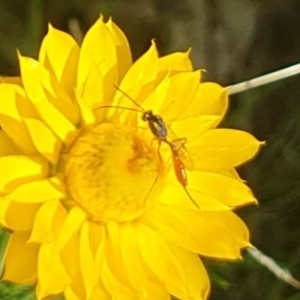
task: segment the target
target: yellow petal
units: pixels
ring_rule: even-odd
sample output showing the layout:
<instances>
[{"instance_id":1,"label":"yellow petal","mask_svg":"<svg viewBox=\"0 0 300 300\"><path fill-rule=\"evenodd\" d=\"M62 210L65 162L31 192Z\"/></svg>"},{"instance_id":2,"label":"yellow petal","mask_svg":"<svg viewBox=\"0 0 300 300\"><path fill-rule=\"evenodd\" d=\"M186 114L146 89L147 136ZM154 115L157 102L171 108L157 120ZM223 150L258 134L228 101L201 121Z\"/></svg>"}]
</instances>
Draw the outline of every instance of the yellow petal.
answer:
<instances>
[{"instance_id":1,"label":"yellow petal","mask_svg":"<svg viewBox=\"0 0 300 300\"><path fill-rule=\"evenodd\" d=\"M195 165L195 169L203 171L220 171L230 169L240 165L254 156L258 151L262 143L257 140L249 133L242 131L230 129L214 129L204 132L197 140L197 144L193 145L188 148L193 158Z\"/></svg>"},{"instance_id":2,"label":"yellow petal","mask_svg":"<svg viewBox=\"0 0 300 300\"><path fill-rule=\"evenodd\" d=\"M202 211L218 211L229 210L230 208L218 198L214 197L214 194L204 193L198 191L198 189L190 188L189 183L187 187L188 196L185 190L181 184L179 184L176 178L173 178L173 182L167 183L163 190L159 195L157 200L161 203L174 206L174 207L186 209L199 210L194 204L195 201ZM188 197L190 195L193 199L193 201ZM173 174L172 172L173 177L175 177Z\"/></svg>"},{"instance_id":3,"label":"yellow petal","mask_svg":"<svg viewBox=\"0 0 300 300\"><path fill-rule=\"evenodd\" d=\"M66 300L79 300L86 299L86 295L82 277L80 272L78 270L78 273L72 279L72 285L68 287L64 290L64 296Z\"/></svg>"},{"instance_id":4,"label":"yellow petal","mask_svg":"<svg viewBox=\"0 0 300 300\"><path fill-rule=\"evenodd\" d=\"M11 203L11 200L3 198L0 198L0 224L4 227L10 228L9 227L7 223L6 216L6 212L8 209Z\"/></svg>"},{"instance_id":5,"label":"yellow petal","mask_svg":"<svg viewBox=\"0 0 300 300\"><path fill-rule=\"evenodd\" d=\"M30 233L31 232L25 231L15 231L11 236L7 247L5 256L4 273L2 279L3 280L11 281L20 284L27 284L34 283L37 278L37 258L39 247L37 244L29 244L27 243Z\"/></svg>"},{"instance_id":6,"label":"yellow petal","mask_svg":"<svg viewBox=\"0 0 300 300\"><path fill-rule=\"evenodd\" d=\"M80 232L80 242L79 246L80 258L79 256L80 262L80 270L82 274L83 281L86 291L87 299L89 299L91 295L99 280L100 275L101 271L101 266L95 264L95 260L92 251L90 243L89 234L89 222L85 221L82 225Z\"/></svg>"},{"instance_id":7,"label":"yellow petal","mask_svg":"<svg viewBox=\"0 0 300 300\"><path fill-rule=\"evenodd\" d=\"M76 127L67 120L64 115L63 115L58 111L50 103L46 102L39 106L39 111L41 118L63 143L67 145L71 143L76 137L78 135L78 131Z\"/></svg>"},{"instance_id":8,"label":"yellow petal","mask_svg":"<svg viewBox=\"0 0 300 300\"><path fill-rule=\"evenodd\" d=\"M54 28L49 24L48 28L48 32L44 39L41 46L39 56L39 60L49 71L65 89L69 95L73 95L73 90L75 83L77 72L77 66L79 55L79 47L73 38L69 35L61 31Z\"/></svg>"},{"instance_id":9,"label":"yellow petal","mask_svg":"<svg viewBox=\"0 0 300 300\"><path fill-rule=\"evenodd\" d=\"M161 110L163 105L165 102L167 98L168 91L170 87L171 81L170 76L167 74L155 88L142 103L142 106L144 110L152 110L155 114L159 114ZM144 121L140 118L139 117L140 123L140 124L145 126L145 121Z\"/></svg>"},{"instance_id":10,"label":"yellow petal","mask_svg":"<svg viewBox=\"0 0 300 300\"><path fill-rule=\"evenodd\" d=\"M184 266L185 277L187 278L187 290L189 299L194 299L203 300L207 299L210 289L210 282L205 268L202 263L197 254L191 252L176 246L170 245L172 252L176 257L180 264Z\"/></svg>"},{"instance_id":11,"label":"yellow petal","mask_svg":"<svg viewBox=\"0 0 300 300\"><path fill-rule=\"evenodd\" d=\"M189 144L197 143L199 136L205 131L209 129L215 128L220 121L221 117L217 115L201 115L197 117L193 117L182 119L174 120L169 127L169 136L173 135L173 139L184 138L188 139L185 145L187 149Z\"/></svg>"},{"instance_id":12,"label":"yellow petal","mask_svg":"<svg viewBox=\"0 0 300 300\"><path fill-rule=\"evenodd\" d=\"M174 244L196 253L206 256L225 259L236 259L240 258L240 248L249 246L249 234L245 225L235 214L230 211L210 212L181 209L175 208L169 205L157 204L145 217L144 222L153 228L166 240Z\"/></svg>"},{"instance_id":13,"label":"yellow petal","mask_svg":"<svg viewBox=\"0 0 300 300\"><path fill-rule=\"evenodd\" d=\"M156 277L153 273L148 272L147 291L146 296L147 294L148 299L171 300L171 297L164 282Z\"/></svg>"},{"instance_id":14,"label":"yellow petal","mask_svg":"<svg viewBox=\"0 0 300 300\"><path fill-rule=\"evenodd\" d=\"M11 193L4 198L10 199L17 202L28 203L40 203L53 200L61 199L65 198L65 194L61 190L56 187L60 185L60 183L57 177L49 178L37 181L32 181L19 186Z\"/></svg>"},{"instance_id":15,"label":"yellow petal","mask_svg":"<svg viewBox=\"0 0 300 300\"><path fill-rule=\"evenodd\" d=\"M84 55L86 57L90 57L97 65L101 65L102 74L105 75L111 68L115 66L117 62L116 59L116 51L112 33L110 31L103 21L103 19L101 16L89 30L85 36L81 47L81 51L80 55ZM81 67L85 67L80 65L79 72ZM99 47L99 43L101 43L101 47Z\"/></svg>"},{"instance_id":16,"label":"yellow petal","mask_svg":"<svg viewBox=\"0 0 300 300\"><path fill-rule=\"evenodd\" d=\"M147 281L145 271L144 269L145 267L141 257L140 252L139 246L137 242L134 227L129 224L123 224L120 229L120 245L121 261L124 268L126 274L130 280L133 285L139 290L141 294L145 294L147 287ZM132 268L133 264L136 267Z\"/></svg>"},{"instance_id":17,"label":"yellow petal","mask_svg":"<svg viewBox=\"0 0 300 300\"><path fill-rule=\"evenodd\" d=\"M75 278L73 278L72 286L67 288L64 293L66 300L78 300L87 299L83 283L82 274L78 273ZM99 283L94 289L91 295L88 299L91 300L112 300L111 296L106 290L103 286L103 285Z\"/></svg>"},{"instance_id":18,"label":"yellow petal","mask_svg":"<svg viewBox=\"0 0 300 300\"><path fill-rule=\"evenodd\" d=\"M174 287L184 293L187 284L184 274L183 268L178 261L171 251L169 247L163 238L157 233L153 230L146 226L140 224L135 227L136 235L139 245L143 259L147 265L154 273L159 278L164 281L169 291L173 294L174 290Z\"/></svg>"},{"instance_id":19,"label":"yellow petal","mask_svg":"<svg viewBox=\"0 0 300 300\"><path fill-rule=\"evenodd\" d=\"M74 290L75 289L70 288L72 287L67 287L64 292L64 296L66 300L81 300L82 298L78 296L77 295Z\"/></svg>"},{"instance_id":20,"label":"yellow petal","mask_svg":"<svg viewBox=\"0 0 300 300\"><path fill-rule=\"evenodd\" d=\"M118 281L126 286L131 288L135 288L130 281L126 273L125 272L121 253L122 249L120 249L120 244L121 234L120 225L114 222L108 222L107 225L107 237L105 243L105 256L109 269L111 270Z\"/></svg>"},{"instance_id":21,"label":"yellow petal","mask_svg":"<svg viewBox=\"0 0 300 300\"><path fill-rule=\"evenodd\" d=\"M82 120L81 121L81 126L84 127L95 123L96 119L94 114L85 100L77 93L76 94L77 102L79 105L81 113ZM99 99L98 100L99 102Z\"/></svg>"},{"instance_id":22,"label":"yellow petal","mask_svg":"<svg viewBox=\"0 0 300 300\"><path fill-rule=\"evenodd\" d=\"M200 115L218 115L223 117L227 109L228 105L228 100L227 89L226 89L215 83L210 82L206 82L200 84L193 99L187 109L182 115L182 119L189 116L194 116L196 117Z\"/></svg>"},{"instance_id":23,"label":"yellow petal","mask_svg":"<svg viewBox=\"0 0 300 300\"><path fill-rule=\"evenodd\" d=\"M166 100L171 80L169 74L166 74L158 83L156 78L157 72L156 68L157 64L158 55L154 42L148 51L137 61L132 66L121 83L120 87L115 96L113 105L122 105L125 109L120 113L124 119L119 119L129 126L141 127L141 128L145 127L145 120L144 122L138 113L147 110L152 110L154 114L158 114ZM133 113L129 109L138 110L137 113ZM149 69L149 65L155 66L154 69ZM138 71L141 74L145 73L145 75L138 75ZM133 79L134 75L137 79Z\"/></svg>"},{"instance_id":24,"label":"yellow petal","mask_svg":"<svg viewBox=\"0 0 300 300\"><path fill-rule=\"evenodd\" d=\"M111 299L122 300L126 300L139 299L138 297L138 293L130 288L120 281L110 269L104 261L102 273L101 275L103 283L109 294L111 294Z\"/></svg>"},{"instance_id":25,"label":"yellow petal","mask_svg":"<svg viewBox=\"0 0 300 300\"><path fill-rule=\"evenodd\" d=\"M157 206L146 214L144 218L141 221L156 231L167 241L179 246L184 246L184 248L190 251L197 253L201 253L202 249L201 247L201 243L205 243L205 240L196 240L190 232L183 226L184 222L179 219L181 215L176 216L173 208L168 209L169 206L162 205L164 206ZM201 226L200 221L199 224L194 225L197 229ZM183 211L180 207L179 211ZM193 220L191 218L191 223ZM214 247L214 245L211 246Z\"/></svg>"},{"instance_id":26,"label":"yellow petal","mask_svg":"<svg viewBox=\"0 0 300 300\"><path fill-rule=\"evenodd\" d=\"M153 86L157 85L156 79L157 75L157 71L158 53L154 41L148 51L136 61L128 71L119 86L114 87L116 93L115 94L112 105L115 106L120 106L126 109L118 110L113 110L115 117L118 115L119 121L123 122L130 126L138 126L137 120L142 122L136 113L132 114L131 109L143 112L143 109L147 109L148 102L153 103L153 99L160 100L155 102L156 107L160 107L165 98L160 95L161 91L157 88L155 90ZM162 91L165 95L167 91ZM152 68L148 68L151 64ZM146 101L144 105L143 101ZM152 110L153 104L151 108Z\"/></svg>"},{"instance_id":27,"label":"yellow petal","mask_svg":"<svg viewBox=\"0 0 300 300\"><path fill-rule=\"evenodd\" d=\"M76 232L78 232L82 224L86 218L86 215L84 211L78 207L75 206L75 207L70 210L68 214L60 231L59 235L56 240L54 250L58 251L64 247Z\"/></svg>"},{"instance_id":28,"label":"yellow petal","mask_svg":"<svg viewBox=\"0 0 300 300\"><path fill-rule=\"evenodd\" d=\"M39 204L27 204L15 202L8 199L2 198L0 201L0 221L2 225L12 230L19 230L24 231L32 229L33 225L33 221L36 214L39 208Z\"/></svg>"},{"instance_id":29,"label":"yellow petal","mask_svg":"<svg viewBox=\"0 0 300 300\"><path fill-rule=\"evenodd\" d=\"M85 77L83 81L78 83L77 88L77 92L78 94L89 108L93 108L99 106L104 105L110 102L112 100L108 97L104 97L104 93L103 80L101 72L97 65L91 61L87 67Z\"/></svg>"},{"instance_id":30,"label":"yellow petal","mask_svg":"<svg viewBox=\"0 0 300 300\"><path fill-rule=\"evenodd\" d=\"M29 154L36 154L37 152L26 126L22 119L19 108L25 106L24 103L29 101L26 98L24 90L20 87L15 85L9 84L0 84L0 97L1 101L0 110L0 121L1 127L8 135L13 141L17 145L25 152Z\"/></svg>"},{"instance_id":31,"label":"yellow petal","mask_svg":"<svg viewBox=\"0 0 300 300\"><path fill-rule=\"evenodd\" d=\"M221 174L229 177L239 181L245 183L245 180L242 179L238 173L233 167L232 169L230 169L219 172Z\"/></svg>"},{"instance_id":32,"label":"yellow petal","mask_svg":"<svg viewBox=\"0 0 300 300\"><path fill-rule=\"evenodd\" d=\"M104 83L104 98L110 98L115 91L113 85L117 83L117 60L116 47L114 43L113 35L104 23L102 18L99 18L94 25L90 28L85 37L82 44L81 49L80 55L78 75L77 82L78 86L82 86L85 81L90 68L90 64L95 64L101 72Z\"/></svg>"},{"instance_id":33,"label":"yellow petal","mask_svg":"<svg viewBox=\"0 0 300 300\"><path fill-rule=\"evenodd\" d=\"M179 119L184 115L184 111L188 108L189 103L192 101L200 82L200 71L196 71L194 72L179 73L170 77L170 87L164 104L159 113L167 123Z\"/></svg>"},{"instance_id":34,"label":"yellow petal","mask_svg":"<svg viewBox=\"0 0 300 300\"><path fill-rule=\"evenodd\" d=\"M90 241L91 249L95 258L95 264L99 270L101 270L102 273L104 262L105 264L105 253L107 245L107 237L104 226L98 226L97 224L97 232L95 236L91 234L95 234L95 226L90 225L90 229L89 227L90 234L90 238L89 236ZM97 245L97 247L95 247L94 243L96 242L99 241Z\"/></svg>"},{"instance_id":35,"label":"yellow petal","mask_svg":"<svg viewBox=\"0 0 300 300\"><path fill-rule=\"evenodd\" d=\"M171 72L178 71L191 71L193 70L192 63L189 57L190 50L186 51L188 52L176 52L169 55L164 56L160 58L159 57L158 66L159 71L173 71Z\"/></svg>"},{"instance_id":36,"label":"yellow petal","mask_svg":"<svg viewBox=\"0 0 300 300\"><path fill-rule=\"evenodd\" d=\"M38 180L44 178L48 175L48 163L43 159L39 157L31 157L19 155L12 156L6 156L0 157L0 166L1 164L0 173L0 191L8 193L12 192L15 188L22 184L35 180Z\"/></svg>"},{"instance_id":37,"label":"yellow petal","mask_svg":"<svg viewBox=\"0 0 300 300\"><path fill-rule=\"evenodd\" d=\"M69 276L69 277L73 279L80 270L80 243L79 236L78 234L74 234L65 244L63 249L61 249L60 253L60 257L64 267L67 272Z\"/></svg>"},{"instance_id":38,"label":"yellow petal","mask_svg":"<svg viewBox=\"0 0 300 300\"><path fill-rule=\"evenodd\" d=\"M85 288L83 284L83 280L82 275L80 272L80 270L79 269L75 276L72 277L72 282L71 286L67 287L64 292L64 297L65 295L66 300L79 300L86 299L86 295Z\"/></svg>"},{"instance_id":39,"label":"yellow petal","mask_svg":"<svg viewBox=\"0 0 300 300\"><path fill-rule=\"evenodd\" d=\"M0 156L12 155L16 155L21 154L21 151L7 134L5 131L1 130L0 131Z\"/></svg>"},{"instance_id":40,"label":"yellow petal","mask_svg":"<svg viewBox=\"0 0 300 300\"><path fill-rule=\"evenodd\" d=\"M148 51L135 62L128 71L124 77L119 87L123 91L127 93L128 95L139 103L141 103L152 90L153 86L155 80L157 75L158 53L153 41L152 44ZM116 105L132 106L132 102L122 93L118 91L116 95L114 100Z\"/></svg>"},{"instance_id":41,"label":"yellow petal","mask_svg":"<svg viewBox=\"0 0 300 300\"><path fill-rule=\"evenodd\" d=\"M233 237L240 248L248 247L252 247L252 246L249 241L250 236L249 233L247 226L245 224L235 213L228 211L229 212L219 213L213 213L215 212L210 213L210 217L212 221L217 223L223 227L226 223L226 227L225 232L229 234ZM240 254L237 258L241 258Z\"/></svg>"},{"instance_id":42,"label":"yellow petal","mask_svg":"<svg viewBox=\"0 0 300 300\"><path fill-rule=\"evenodd\" d=\"M53 242L55 238L59 233L65 219L67 215L67 211L62 205L59 200L52 200L54 201L49 201L42 204L39 209L35 217L32 232L30 237L29 242L38 243L48 243Z\"/></svg>"},{"instance_id":43,"label":"yellow petal","mask_svg":"<svg viewBox=\"0 0 300 300\"><path fill-rule=\"evenodd\" d=\"M128 41L125 35L118 26L109 19L109 21L105 24L112 34L114 41L115 46L116 44L116 49L118 68L118 82L120 82L130 67L132 63L132 60L131 53Z\"/></svg>"},{"instance_id":44,"label":"yellow petal","mask_svg":"<svg viewBox=\"0 0 300 300\"><path fill-rule=\"evenodd\" d=\"M50 295L58 294L65 290L71 283L71 279L64 268L60 258L59 253L53 251L54 245L53 243L46 243L41 245L38 257L38 278L39 280L36 289L36 294L38 299L40 300Z\"/></svg>"},{"instance_id":45,"label":"yellow petal","mask_svg":"<svg viewBox=\"0 0 300 300\"><path fill-rule=\"evenodd\" d=\"M28 97L41 118L53 128L55 133L58 134L54 124L60 123L66 127L74 130L74 126L79 122L79 111L77 106L68 95L49 71L45 68L37 61L31 58L19 56L19 60L23 83ZM49 121L50 116L52 119L55 115L58 119L56 123L53 122L57 120ZM47 118L46 112L51 115ZM62 131L65 128L61 128Z\"/></svg>"},{"instance_id":46,"label":"yellow petal","mask_svg":"<svg viewBox=\"0 0 300 300\"><path fill-rule=\"evenodd\" d=\"M62 143L44 123L37 119L31 118L23 118L26 125L36 148L42 156L49 160L52 164L56 164L58 159L59 154L61 149Z\"/></svg>"},{"instance_id":47,"label":"yellow petal","mask_svg":"<svg viewBox=\"0 0 300 300\"><path fill-rule=\"evenodd\" d=\"M103 287L98 284L93 291L92 296L91 294L90 300L100 300L98 299L105 300L111 300L111 296L110 295Z\"/></svg>"},{"instance_id":48,"label":"yellow petal","mask_svg":"<svg viewBox=\"0 0 300 300\"><path fill-rule=\"evenodd\" d=\"M254 204L258 202L253 195L250 189L246 185L241 182L223 175L217 173L201 172L194 171L188 173L188 181L189 179L188 188L189 190L198 191L200 199L202 195L206 196L210 196L217 199L221 202L231 207L235 207L250 204ZM198 204L201 206L201 199Z\"/></svg>"},{"instance_id":49,"label":"yellow petal","mask_svg":"<svg viewBox=\"0 0 300 300\"><path fill-rule=\"evenodd\" d=\"M89 236L90 244L93 255L97 258L97 254L101 245L104 241L105 234L104 229L104 227L97 224L93 222L89 222Z\"/></svg>"}]
</instances>

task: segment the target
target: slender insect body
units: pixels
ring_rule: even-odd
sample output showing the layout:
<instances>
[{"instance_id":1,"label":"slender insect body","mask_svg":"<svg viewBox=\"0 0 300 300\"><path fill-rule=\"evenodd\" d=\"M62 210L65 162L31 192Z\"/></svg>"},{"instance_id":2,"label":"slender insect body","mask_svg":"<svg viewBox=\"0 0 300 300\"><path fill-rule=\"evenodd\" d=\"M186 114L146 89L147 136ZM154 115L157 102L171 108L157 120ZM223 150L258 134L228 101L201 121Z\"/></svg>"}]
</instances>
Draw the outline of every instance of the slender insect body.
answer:
<instances>
[{"instance_id":1,"label":"slender insect body","mask_svg":"<svg viewBox=\"0 0 300 300\"><path fill-rule=\"evenodd\" d=\"M184 165L180 157L178 143L173 143L167 140L167 135L168 133L167 128L162 118L158 115L154 115L152 111L148 110L143 113L142 118L145 122L148 122L148 125L152 133L160 142L164 142L169 146L172 153L173 164L175 173L177 179L183 187L187 187L187 176ZM181 139L185 142L187 139Z\"/></svg>"},{"instance_id":2,"label":"slender insect body","mask_svg":"<svg viewBox=\"0 0 300 300\"><path fill-rule=\"evenodd\" d=\"M173 143L167 140L167 128L162 118L158 115L154 115L151 110L147 111L143 111L143 115L141 119L147 122L150 129L153 134L158 140L160 142L164 142L169 146L172 153L173 165L176 177L178 181L182 186L192 203L198 208L200 208L199 206L193 198L188 191L186 187L188 182L187 180L187 176L184 164L181 158L179 153L180 149L186 141L185 137L182 139L178 139L176 143Z\"/></svg>"},{"instance_id":3,"label":"slender insect body","mask_svg":"<svg viewBox=\"0 0 300 300\"><path fill-rule=\"evenodd\" d=\"M127 94L119 88L115 86L117 90L118 90L123 94L136 105L140 109L127 108L131 110L137 111L142 113L142 120L148 123L149 128L154 136L158 139L159 143L163 142L168 145L172 153L173 165L176 177L178 181L184 189L187 195L196 207L200 208L190 194L186 188L188 182L187 177L185 166L181 157L183 151L186 154L182 149L185 149L184 145L187 139L183 138L177 139L176 141L172 142L167 139L168 131L163 119L158 115L153 114L153 110L145 110L133 99ZM109 107L122 108L127 109L121 106L111 106ZM103 106L101 108L107 108L110 106ZM188 163L192 166L191 162Z\"/></svg>"},{"instance_id":4,"label":"slender insect body","mask_svg":"<svg viewBox=\"0 0 300 300\"><path fill-rule=\"evenodd\" d=\"M167 135L168 133L167 128L162 118L158 115L154 115L152 111L148 110L143 113L142 118L143 121L148 122L148 125L153 135L161 142L168 144L172 153L173 163L174 168L176 177L179 182L185 187L187 184L187 176L184 165L180 157L178 146L167 140Z\"/></svg>"},{"instance_id":5,"label":"slender insect body","mask_svg":"<svg viewBox=\"0 0 300 300\"><path fill-rule=\"evenodd\" d=\"M177 147L176 147L171 143L167 142L169 141L164 141L169 145L172 152L173 163L176 177L179 182L180 182L182 186L186 187L187 185L187 176L184 165L179 155Z\"/></svg>"}]
</instances>

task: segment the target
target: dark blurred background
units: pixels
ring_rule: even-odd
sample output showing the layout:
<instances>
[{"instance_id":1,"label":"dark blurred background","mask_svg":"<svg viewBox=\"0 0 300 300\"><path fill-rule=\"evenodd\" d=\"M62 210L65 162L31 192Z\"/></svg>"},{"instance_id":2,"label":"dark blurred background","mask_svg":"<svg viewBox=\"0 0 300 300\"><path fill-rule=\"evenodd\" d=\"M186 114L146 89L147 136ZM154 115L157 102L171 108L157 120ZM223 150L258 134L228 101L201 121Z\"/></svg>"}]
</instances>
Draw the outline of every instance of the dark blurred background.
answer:
<instances>
[{"instance_id":1,"label":"dark blurred background","mask_svg":"<svg viewBox=\"0 0 300 300\"><path fill-rule=\"evenodd\" d=\"M51 22L55 27L68 32L78 32L77 27L84 33L98 17L100 12L106 17L111 16L127 36L130 42L134 58L138 57L149 47L151 38L155 38L161 55L176 51L185 51L192 46L191 57L195 67L208 69L204 79L218 82L225 86L242 81L300 62L300 0L263 0L101 0L0 0L0 75L15 75L19 73L15 49L17 48L24 54L36 57L41 41L47 30L47 23ZM223 126L242 129L253 133L258 139L267 141L267 145L254 160L239 170L259 200L259 206L240 209L239 213L248 225L252 235L252 241L255 246L273 258L282 266L289 269L299 279L300 277L300 110L300 75L282 81L236 95L231 97L231 106ZM256 263L245 253L244 262L230 263L205 260L213 283L212 300L237 300L241 299L264 300L300 300L300 292L279 281L265 269ZM15 287L0 286L0 299L33 299L32 293Z\"/></svg>"}]
</instances>

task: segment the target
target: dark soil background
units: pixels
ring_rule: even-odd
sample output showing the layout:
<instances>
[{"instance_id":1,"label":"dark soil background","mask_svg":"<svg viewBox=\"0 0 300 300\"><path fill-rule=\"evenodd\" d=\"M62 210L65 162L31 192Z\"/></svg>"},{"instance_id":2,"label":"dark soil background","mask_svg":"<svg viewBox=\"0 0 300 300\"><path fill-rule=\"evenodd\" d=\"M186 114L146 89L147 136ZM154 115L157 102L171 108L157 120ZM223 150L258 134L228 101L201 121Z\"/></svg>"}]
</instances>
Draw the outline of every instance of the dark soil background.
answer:
<instances>
[{"instance_id":1,"label":"dark soil background","mask_svg":"<svg viewBox=\"0 0 300 300\"><path fill-rule=\"evenodd\" d=\"M61 30L78 33L76 26L84 33L98 17L100 12L107 17L111 16L126 34L130 42L134 58L138 57L149 47L151 38L155 38L161 55L176 51L185 51L192 47L191 57L195 67L208 69L204 79L215 81L225 86L252 78L296 63L300 61L300 0L278 0L132 0L11 0L0 0L0 75L15 75L19 73L15 49L17 48L24 54L36 57L42 38L47 31L48 21ZM295 277L300 278L300 103L300 75L282 81L236 95L231 97L231 107L223 125L248 131L254 134L258 139L267 141L267 145L254 160L239 170L259 200L260 206L241 209L239 213L250 229L254 245L293 273ZM244 262L232 263L205 260L213 283L211 300L237 300L241 299L262 300L300 300L300 292L279 281L271 274L245 254ZM26 287L21 289L14 286L0 285L0 299L34 299L33 294Z\"/></svg>"}]
</instances>

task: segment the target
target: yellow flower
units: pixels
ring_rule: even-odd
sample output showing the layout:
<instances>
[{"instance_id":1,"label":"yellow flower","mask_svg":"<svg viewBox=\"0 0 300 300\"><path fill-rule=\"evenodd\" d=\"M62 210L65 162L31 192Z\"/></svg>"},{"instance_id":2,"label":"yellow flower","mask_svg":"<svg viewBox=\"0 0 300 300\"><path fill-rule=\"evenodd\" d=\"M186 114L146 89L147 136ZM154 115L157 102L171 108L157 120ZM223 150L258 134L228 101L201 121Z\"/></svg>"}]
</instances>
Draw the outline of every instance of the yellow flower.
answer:
<instances>
[{"instance_id":1,"label":"yellow flower","mask_svg":"<svg viewBox=\"0 0 300 300\"><path fill-rule=\"evenodd\" d=\"M254 156L261 144L247 132L229 129L215 129L227 109L227 90L214 83L200 83L201 71L193 70L187 53L176 53L159 58L154 42L146 53L133 64L127 40L123 33L111 20L106 23L100 18L88 32L80 48L70 36L51 27L42 44L38 60L19 55L21 78L1 78L0 91L0 194L0 224L12 232L6 253L3 279L21 284L36 283L37 299L63 293L67 300L86 299L170 299L170 294L181 299L206 299L210 289L209 280L198 254L219 259L239 259L241 248L250 246L247 228L232 210L238 207L256 202L250 190L237 175L235 168ZM159 142L141 118L143 112L129 97L133 99L144 109L161 116L168 127L167 141ZM187 176L188 183L177 178L174 170Z\"/></svg>"}]
</instances>

